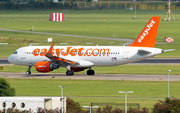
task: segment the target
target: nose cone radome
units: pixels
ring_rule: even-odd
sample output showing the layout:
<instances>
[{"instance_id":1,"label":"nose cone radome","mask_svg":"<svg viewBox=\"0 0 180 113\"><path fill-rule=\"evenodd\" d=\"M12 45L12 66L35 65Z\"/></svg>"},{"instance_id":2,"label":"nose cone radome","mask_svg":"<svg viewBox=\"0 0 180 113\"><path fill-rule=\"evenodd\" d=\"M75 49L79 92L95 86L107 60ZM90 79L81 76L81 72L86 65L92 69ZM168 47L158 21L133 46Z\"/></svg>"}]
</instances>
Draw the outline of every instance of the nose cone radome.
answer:
<instances>
[{"instance_id":1,"label":"nose cone radome","mask_svg":"<svg viewBox=\"0 0 180 113\"><path fill-rule=\"evenodd\" d=\"M13 63L13 59L11 54L8 58L8 61L11 63Z\"/></svg>"}]
</instances>

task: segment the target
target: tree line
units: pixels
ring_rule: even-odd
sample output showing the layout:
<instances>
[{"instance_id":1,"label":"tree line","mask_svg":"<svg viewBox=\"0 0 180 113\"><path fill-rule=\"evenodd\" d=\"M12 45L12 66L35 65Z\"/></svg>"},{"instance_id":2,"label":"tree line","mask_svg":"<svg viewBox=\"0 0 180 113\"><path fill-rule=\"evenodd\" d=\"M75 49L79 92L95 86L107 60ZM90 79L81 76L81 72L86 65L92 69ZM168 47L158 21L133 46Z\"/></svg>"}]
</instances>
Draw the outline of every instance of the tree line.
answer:
<instances>
[{"instance_id":1,"label":"tree line","mask_svg":"<svg viewBox=\"0 0 180 113\"><path fill-rule=\"evenodd\" d=\"M34 2L37 1L37 2L49 2L54 0L0 0L0 2L30 2L30 1L34 1ZM167 0L136 0L136 1L167 1ZM85 0L71 0L71 1L85 1ZM132 1L132 0L121 0L121 1ZM171 1L179 1L179 0L171 0ZM108 0L101 0L101 1L108 1ZM70 0L64 0L64 1L70 1ZM60 2L60 1L63 1L63 0L58 0ZM117 0L112 0L112 1L117 1ZM92 1L92 0L89 0L89 1ZM86 0L87 1L87 0ZM119 0L120 1L120 0ZM134 1L134 0L133 0Z\"/></svg>"},{"instance_id":2,"label":"tree line","mask_svg":"<svg viewBox=\"0 0 180 113\"><path fill-rule=\"evenodd\" d=\"M73 0L71 3L67 2L63 3L65 4L59 3L55 3L51 1L49 2L32 2L34 1L30 2L32 1L29 2L25 4L16 3L16 4L12 2L10 2L0 3L0 10L32 10L47 9L69 9L76 8L77 6L77 4L75 3L73 3Z\"/></svg>"}]
</instances>

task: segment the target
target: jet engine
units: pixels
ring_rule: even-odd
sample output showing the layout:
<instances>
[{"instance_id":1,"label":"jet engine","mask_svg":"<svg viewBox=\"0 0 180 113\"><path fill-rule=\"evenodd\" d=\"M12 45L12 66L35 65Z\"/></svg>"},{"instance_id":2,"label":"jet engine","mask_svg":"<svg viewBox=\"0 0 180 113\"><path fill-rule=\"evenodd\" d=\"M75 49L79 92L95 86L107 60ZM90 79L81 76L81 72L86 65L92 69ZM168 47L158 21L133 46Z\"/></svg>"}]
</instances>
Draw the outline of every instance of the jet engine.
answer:
<instances>
[{"instance_id":1,"label":"jet engine","mask_svg":"<svg viewBox=\"0 0 180 113\"><path fill-rule=\"evenodd\" d=\"M44 61L40 61L36 63L36 70L39 72L49 72L55 70L53 69L58 69L59 67L59 65L52 62Z\"/></svg>"}]
</instances>

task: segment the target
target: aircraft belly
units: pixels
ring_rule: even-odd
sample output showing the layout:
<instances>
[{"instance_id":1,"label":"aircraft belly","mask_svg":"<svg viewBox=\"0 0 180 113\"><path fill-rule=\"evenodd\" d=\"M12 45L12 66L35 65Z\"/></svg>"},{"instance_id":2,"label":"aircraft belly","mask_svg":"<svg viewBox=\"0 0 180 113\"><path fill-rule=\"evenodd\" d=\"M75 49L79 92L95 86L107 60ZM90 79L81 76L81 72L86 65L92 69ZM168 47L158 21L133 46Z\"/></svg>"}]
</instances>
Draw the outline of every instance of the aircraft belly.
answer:
<instances>
[{"instance_id":1,"label":"aircraft belly","mask_svg":"<svg viewBox=\"0 0 180 113\"><path fill-rule=\"evenodd\" d=\"M121 57L117 56L112 57L114 56L98 56L96 57L83 57L85 58L82 57L81 59L91 62L95 65L93 66L106 66L119 65L121 60Z\"/></svg>"}]
</instances>

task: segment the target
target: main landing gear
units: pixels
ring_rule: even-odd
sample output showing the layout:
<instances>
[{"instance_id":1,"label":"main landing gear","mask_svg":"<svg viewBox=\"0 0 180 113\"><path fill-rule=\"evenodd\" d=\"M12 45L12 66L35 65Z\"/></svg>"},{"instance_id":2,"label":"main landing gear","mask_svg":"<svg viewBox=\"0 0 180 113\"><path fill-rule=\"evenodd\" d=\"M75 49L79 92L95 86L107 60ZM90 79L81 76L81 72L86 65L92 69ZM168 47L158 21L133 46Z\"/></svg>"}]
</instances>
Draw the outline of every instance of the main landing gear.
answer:
<instances>
[{"instance_id":1,"label":"main landing gear","mask_svg":"<svg viewBox=\"0 0 180 113\"><path fill-rule=\"evenodd\" d=\"M87 75L94 75L95 74L94 69L93 71L90 67L88 71L87 70Z\"/></svg>"},{"instance_id":2,"label":"main landing gear","mask_svg":"<svg viewBox=\"0 0 180 113\"><path fill-rule=\"evenodd\" d=\"M30 68L33 66L26 66L28 67L28 71L26 71L26 74L29 75L31 74Z\"/></svg>"},{"instance_id":3,"label":"main landing gear","mask_svg":"<svg viewBox=\"0 0 180 113\"><path fill-rule=\"evenodd\" d=\"M69 70L66 71L66 75L69 76L73 76L74 75L74 71L72 69L71 71L70 65L65 67Z\"/></svg>"},{"instance_id":4,"label":"main landing gear","mask_svg":"<svg viewBox=\"0 0 180 113\"><path fill-rule=\"evenodd\" d=\"M67 76L73 76L74 75L74 71L72 70L67 70L66 73Z\"/></svg>"}]
</instances>

